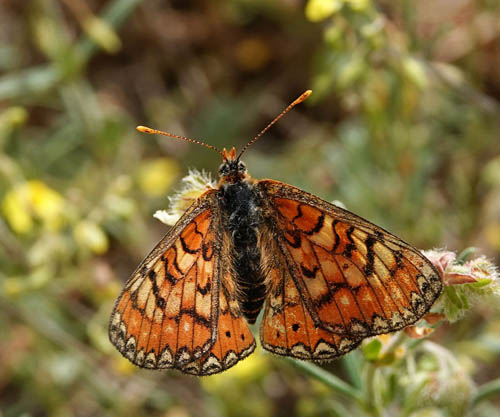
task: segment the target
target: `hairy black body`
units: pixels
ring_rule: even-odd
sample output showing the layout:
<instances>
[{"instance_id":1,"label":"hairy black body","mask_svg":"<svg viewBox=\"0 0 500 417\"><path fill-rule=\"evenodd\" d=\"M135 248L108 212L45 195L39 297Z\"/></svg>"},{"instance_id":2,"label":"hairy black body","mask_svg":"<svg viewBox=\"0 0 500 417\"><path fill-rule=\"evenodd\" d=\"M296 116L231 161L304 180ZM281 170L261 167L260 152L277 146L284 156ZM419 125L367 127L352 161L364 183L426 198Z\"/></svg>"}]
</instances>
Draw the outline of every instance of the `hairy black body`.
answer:
<instances>
[{"instance_id":1,"label":"hairy black body","mask_svg":"<svg viewBox=\"0 0 500 417\"><path fill-rule=\"evenodd\" d=\"M224 214L224 226L231 236L232 242L232 258L237 278L237 283L241 296L239 300L241 310L249 323L254 324L263 304L265 296L264 276L261 270L261 256L257 243L257 230L262 220L260 215L259 204L259 196L253 185L244 180L240 180L233 183L224 184L220 191L221 208Z\"/></svg>"}]
</instances>

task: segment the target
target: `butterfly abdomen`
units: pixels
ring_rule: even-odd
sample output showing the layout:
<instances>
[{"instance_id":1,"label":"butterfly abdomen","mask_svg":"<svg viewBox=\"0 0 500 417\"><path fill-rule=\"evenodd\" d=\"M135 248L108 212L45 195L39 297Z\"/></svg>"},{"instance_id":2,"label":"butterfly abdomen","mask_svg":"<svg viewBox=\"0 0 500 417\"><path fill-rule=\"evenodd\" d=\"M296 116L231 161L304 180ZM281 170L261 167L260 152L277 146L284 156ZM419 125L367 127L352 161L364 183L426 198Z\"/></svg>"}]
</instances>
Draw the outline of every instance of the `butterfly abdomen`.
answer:
<instances>
[{"instance_id":1,"label":"butterfly abdomen","mask_svg":"<svg viewBox=\"0 0 500 417\"><path fill-rule=\"evenodd\" d=\"M231 236L232 244L232 257L237 278L237 285L241 296L239 302L242 313L249 323L254 323L263 305L266 289L264 282L264 277L261 271L261 255L258 248L257 231L261 221L260 215L258 194L251 184L243 181L224 185L221 189L222 210L225 215L225 226Z\"/></svg>"}]
</instances>

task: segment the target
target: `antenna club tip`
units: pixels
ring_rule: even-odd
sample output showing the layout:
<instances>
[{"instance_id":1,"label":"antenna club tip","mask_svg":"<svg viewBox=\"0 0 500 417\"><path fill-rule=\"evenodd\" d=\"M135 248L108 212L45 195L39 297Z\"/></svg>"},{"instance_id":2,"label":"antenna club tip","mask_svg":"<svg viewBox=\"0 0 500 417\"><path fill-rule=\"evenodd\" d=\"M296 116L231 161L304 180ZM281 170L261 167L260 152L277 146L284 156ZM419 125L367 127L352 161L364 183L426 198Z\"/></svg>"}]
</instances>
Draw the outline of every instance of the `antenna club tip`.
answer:
<instances>
[{"instance_id":1,"label":"antenna club tip","mask_svg":"<svg viewBox=\"0 0 500 417\"><path fill-rule=\"evenodd\" d=\"M302 95L298 97L293 104L298 104L304 101L312 94L312 90L306 90L305 92L301 94Z\"/></svg>"},{"instance_id":2,"label":"antenna club tip","mask_svg":"<svg viewBox=\"0 0 500 417\"><path fill-rule=\"evenodd\" d=\"M153 131L153 129L143 126L138 126L137 125L136 130L143 133L152 133Z\"/></svg>"}]
</instances>

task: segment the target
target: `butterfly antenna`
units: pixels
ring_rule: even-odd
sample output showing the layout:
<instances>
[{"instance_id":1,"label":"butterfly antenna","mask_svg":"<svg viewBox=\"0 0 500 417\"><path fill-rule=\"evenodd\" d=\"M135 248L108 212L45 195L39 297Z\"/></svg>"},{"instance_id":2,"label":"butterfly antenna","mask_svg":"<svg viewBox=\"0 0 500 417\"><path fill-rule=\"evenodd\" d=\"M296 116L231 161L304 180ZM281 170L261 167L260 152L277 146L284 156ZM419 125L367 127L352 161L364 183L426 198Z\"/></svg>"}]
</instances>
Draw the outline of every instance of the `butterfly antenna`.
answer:
<instances>
[{"instance_id":1,"label":"butterfly antenna","mask_svg":"<svg viewBox=\"0 0 500 417\"><path fill-rule=\"evenodd\" d=\"M173 138L179 139L200 145L216 151L224 158L223 152L216 147L208 144L204 142L189 138L165 132L147 127L143 126L137 126L136 129L141 132L151 134L157 134Z\"/></svg>"},{"instance_id":2,"label":"butterfly antenna","mask_svg":"<svg viewBox=\"0 0 500 417\"><path fill-rule=\"evenodd\" d=\"M306 100L311 94L313 90L308 90L303 93L295 100L289 105L273 120L257 135L249 142L243 147L242 151L238 154L237 160L239 160L243 153L254 143L273 125L280 119L295 106L300 103Z\"/></svg>"}]
</instances>

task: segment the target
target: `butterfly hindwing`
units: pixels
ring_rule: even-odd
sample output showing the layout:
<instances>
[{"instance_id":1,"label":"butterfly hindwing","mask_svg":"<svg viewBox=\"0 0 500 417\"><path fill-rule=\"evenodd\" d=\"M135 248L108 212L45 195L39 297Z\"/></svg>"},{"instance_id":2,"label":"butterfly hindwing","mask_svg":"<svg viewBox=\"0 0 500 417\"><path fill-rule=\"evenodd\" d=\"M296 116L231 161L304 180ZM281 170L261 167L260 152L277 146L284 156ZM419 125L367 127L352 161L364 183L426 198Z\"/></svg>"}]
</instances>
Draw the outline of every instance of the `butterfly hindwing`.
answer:
<instances>
[{"instance_id":1,"label":"butterfly hindwing","mask_svg":"<svg viewBox=\"0 0 500 417\"><path fill-rule=\"evenodd\" d=\"M199 376L205 376L221 372L228 369L252 353L255 348L255 341L251 332L244 318L238 313L239 309L229 301L225 291L221 289L218 322L218 329L215 341L210 350L199 359L187 364L181 368L183 372Z\"/></svg>"},{"instance_id":2,"label":"butterfly hindwing","mask_svg":"<svg viewBox=\"0 0 500 417\"><path fill-rule=\"evenodd\" d=\"M263 230L260 241L271 256L263 257L268 276L268 292L265 311L261 323L260 333L261 343L264 348L276 354L293 357L298 359L319 361L330 360L347 353L358 346L361 339L348 335L339 335L321 328L315 324L311 317L310 311L299 294L297 287L286 265L286 261L279 251L268 230Z\"/></svg>"},{"instance_id":3,"label":"butterfly hindwing","mask_svg":"<svg viewBox=\"0 0 500 417\"><path fill-rule=\"evenodd\" d=\"M217 257L218 267L220 278L219 292L217 300L217 329L214 341L210 349L199 358L180 367L183 372L199 376L205 376L215 374L228 369L252 353L255 348L255 340L241 312L238 300L238 291L235 277L231 262L232 255L230 251L231 243L230 236L225 230L221 230L220 241L220 251Z\"/></svg>"},{"instance_id":4,"label":"butterfly hindwing","mask_svg":"<svg viewBox=\"0 0 500 417\"><path fill-rule=\"evenodd\" d=\"M414 323L428 311L441 292L442 283L438 273L427 259L411 246L393 235L361 218L294 187L273 180L261 180L257 185L267 205L268 224L286 268L307 311L315 326L338 335L349 335L355 339L396 331ZM283 300L286 309L287 302Z\"/></svg>"}]
</instances>

